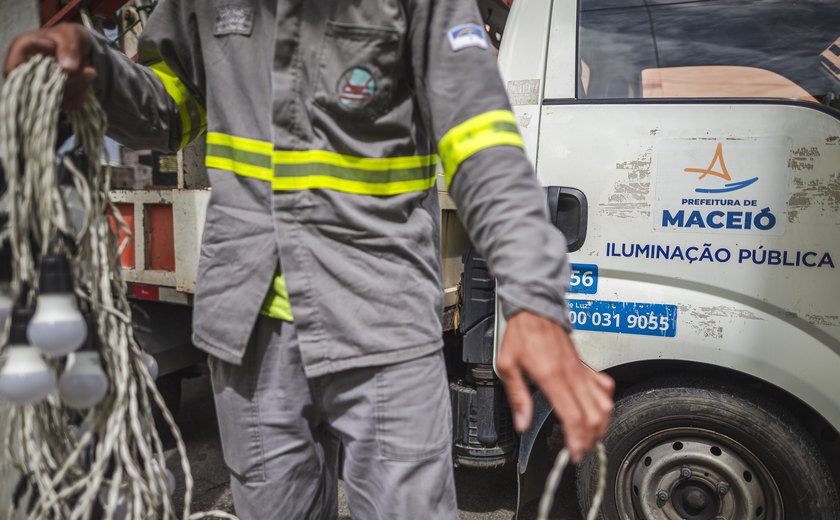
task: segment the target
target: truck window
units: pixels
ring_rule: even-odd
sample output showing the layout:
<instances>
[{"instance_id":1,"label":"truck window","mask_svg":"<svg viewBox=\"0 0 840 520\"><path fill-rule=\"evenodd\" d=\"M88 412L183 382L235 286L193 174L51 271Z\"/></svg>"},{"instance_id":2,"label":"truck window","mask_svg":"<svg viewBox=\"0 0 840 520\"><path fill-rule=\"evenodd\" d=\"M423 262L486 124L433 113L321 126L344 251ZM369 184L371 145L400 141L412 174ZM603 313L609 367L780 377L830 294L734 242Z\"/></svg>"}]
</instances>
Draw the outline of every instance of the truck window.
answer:
<instances>
[{"instance_id":1,"label":"truck window","mask_svg":"<svg viewBox=\"0 0 840 520\"><path fill-rule=\"evenodd\" d=\"M755 0L748 2L740 0L580 0L579 37L578 97L587 99L678 98L782 98L816 102L840 108L840 4L835 0Z\"/></svg>"}]
</instances>

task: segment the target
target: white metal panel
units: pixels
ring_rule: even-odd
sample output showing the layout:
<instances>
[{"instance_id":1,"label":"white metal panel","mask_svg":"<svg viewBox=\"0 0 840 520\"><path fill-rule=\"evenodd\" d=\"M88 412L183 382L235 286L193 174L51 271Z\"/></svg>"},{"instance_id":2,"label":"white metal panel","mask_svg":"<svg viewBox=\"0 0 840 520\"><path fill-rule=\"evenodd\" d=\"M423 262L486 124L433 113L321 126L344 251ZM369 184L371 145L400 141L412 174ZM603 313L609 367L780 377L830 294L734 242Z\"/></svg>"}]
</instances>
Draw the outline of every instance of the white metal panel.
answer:
<instances>
[{"instance_id":1,"label":"white metal panel","mask_svg":"<svg viewBox=\"0 0 840 520\"><path fill-rule=\"evenodd\" d=\"M135 212L134 227L136 269L123 269L123 277L128 282L174 287L178 291L193 293L195 289L201 240L206 213L206 209L210 196L210 190L117 190L111 192L111 200L116 203L133 203ZM144 204L171 204L173 212L173 217L175 260L175 272L146 270L144 262L145 254L145 238L147 234L144 229L145 221L143 208Z\"/></svg>"},{"instance_id":2,"label":"white metal panel","mask_svg":"<svg viewBox=\"0 0 840 520\"><path fill-rule=\"evenodd\" d=\"M521 0L514 3L506 23L498 60L501 74L506 83L513 111L517 119L527 154L532 163L537 163L541 109L545 86L544 76L548 49L548 39L550 24L552 17L552 0ZM498 350L505 328L505 322L501 312L497 296L496 300L495 323L494 366L495 370L495 354Z\"/></svg>"},{"instance_id":3,"label":"white metal panel","mask_svg":"<svg viewBox=\"0 0 840 520\"><path fill-rule=\"evenodd\" d=\"M840 121L822 112L802 106L730 104L650 104L631 103L608 105L558 105L543 107L538 175L544 185L570 186L584 191L589 203L587 240L581 250L571 255L573 263L597 264L601 273L596 295L569 295L575 299L668 304L678 307L676 337L670 338L600 332L575 332L575 338L585 360L600 369L640 360L659 359L691 360L727 367L762 378L795 394L840 429L840 377L840 277L836 265L840 260ZM784 174L783 191L784 207L773 209L785 225L782 235L734 229L724 233L685 232L681 230L657 230L657 188L666 174L693 180L697 178L672 166L681 162L670 154L694 143L712 159L714 144L756 139L768 143L791 143L771 169L759 154L726 157L734 180ZM730 251L733 259L725 261L649 258L644 254L616 255L615 245L661 245ZM809 267L740 259L741 250L791 252L829 254L835 266ZM684 167L707 166L694 164L687 158Z\"/></svg>"},{"instance_id":4,"label":"white metal panel","mask_svg":"<svg viewBox=\"0 0 840 520\"><path fill-rule=\"evenodd\" d=\"M159 301L164 302L186 305L190 302L187 293L179 291L173 288L165 287L159 287Z\"/></svg>"},{"instance_id":5,"label":"white metal panel","mask_svg":"<svg viewBox=\"0 0 840 520\"><path fill-rule=\"evenodd\" d=\"M549 42L547 59L548 63L545 76L545 86L544 97L548 99L570 99L575 97L576 71L577 21L577 0L555 0L551 20L551 34Z\"/></svg>"},{"instance_id":6,"label":"white metal panel","mask_svg":"<svg viewBox=\"0 0 840 520\"><path fill-rule=\"evenodd\" d=\"M528 0L514 3L507 21L498 59L501 75L506 83L513 110L517 118L528 156L535 163L538 152L539 109L543 96L543 75L546 57L549 22L551 15L551 0Z\"/></svg>"},{"instance_id":7,"label":"white metal panel","mask_svg":"<svg viewBox=\"0 0 840 520\"><path fill-rule=\"evenodd\" d=\"M176 290L192 293L195 292L199 256L207 206L210 198L211 190L179 190L173 209L174 231L176 266Z\"/></svg>"}]
</instances>

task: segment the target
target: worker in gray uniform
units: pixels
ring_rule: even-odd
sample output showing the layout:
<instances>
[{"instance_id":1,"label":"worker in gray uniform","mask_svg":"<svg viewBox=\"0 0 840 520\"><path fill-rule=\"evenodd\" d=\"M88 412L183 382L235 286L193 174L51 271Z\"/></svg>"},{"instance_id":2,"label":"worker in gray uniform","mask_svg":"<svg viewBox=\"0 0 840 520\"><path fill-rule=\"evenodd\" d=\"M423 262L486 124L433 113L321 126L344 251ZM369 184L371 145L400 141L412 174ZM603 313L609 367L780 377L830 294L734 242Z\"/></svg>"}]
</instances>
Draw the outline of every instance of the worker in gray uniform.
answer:
<instances>
[{"instance_id":1,"label":"worker in gray uniform","mask_svg":"<svg viewBox=\"0 0 840 520\"><path fill-rule=\"evenodd\" d=\"M175 151L205 133L212 194L206 216L195 298L194 343L209 354L223 449L238 514L247 519L335 517L338 448L344 445L344 477L350 509L356 518L457 518L451 455L451 411L441 347L442 286L439 253L439 203L435 183L437 154L466 230L492 269L507 328L497 361L520 432L530 424L532 407L527 376L543 389L561 419L572 456L577 461L605 431L612 404L612 380L583 366L573 348L564 297L568 275L565 240L546 218L544 196L529 162L473 0L223 0L215 1L161 0L142 35L136 64L79 26L69 24L20 36L11 46L6 72L36 53L54 54L69 76L64 108L80 105L90 85L110 118L109 135L130 147Z\"/></svg>"}]
</instances>

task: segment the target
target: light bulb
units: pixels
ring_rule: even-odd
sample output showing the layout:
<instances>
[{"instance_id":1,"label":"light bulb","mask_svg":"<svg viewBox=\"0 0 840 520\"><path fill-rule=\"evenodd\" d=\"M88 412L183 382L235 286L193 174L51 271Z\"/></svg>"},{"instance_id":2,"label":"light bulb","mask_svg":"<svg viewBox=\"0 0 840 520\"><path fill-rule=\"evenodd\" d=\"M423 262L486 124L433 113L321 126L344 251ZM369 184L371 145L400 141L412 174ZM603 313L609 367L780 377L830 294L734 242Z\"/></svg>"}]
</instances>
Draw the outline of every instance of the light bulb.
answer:
<instances>
[{"instance_id":1,"label":"light bulb","mask_svg":"<svg viewBox=\"0 0 840 520\"><path fill-rule=\"evenodd\" d=\"M156 380L158 376L159 372L159 366L155 358L151 355L143 351L143 358L147 368L152 380Z\"/></svg>"},{"instance_id":2,"label":"light bulb","mask_svg":"<svg viewBox=\"0 0 840 520\"><path fill-rule=\"evenodd\" d=\"M0 292L0 329L4 326L6 320L10 314L14 301L4 292Z\"/></svg>"},{"instance_id":3,"label":"light bulb","mask_svg":"<svg viewBox=\"0 0 840 520\"><path fill-rule=\"evenodd\" d=\"M107 393L108 389L108 379L102 368L98 352L90 349L69 354L66 367L58 382L59 395L63 403L70 408L79 409L84 409L92 407L100 403Z\"/></svg>"},{"instance_id":4,"label":"light bulb","mask_svg":"<svg viewBox=\"0 0 840 520\"><path fill-rule=\"evenodd\" d=\"M167 475L167 485L168 493L171 497L175 490L176 484L175 476L171 470L167 469L166 471Z\"/></svg>"},{"instance_id":5,"label":"light bulb","mask_svg":"<svg viewBox=\"0 0 840 520\"><path fill-rule=\"evenodd\" d=\"M163 468L166 475L166 494L170 496L174 493L175 489L176 483L175 477L172 471L167 468ZM163 495L160 487L156 481L154 484L153 484L158 495ZM156 466L158 465L154 464Z\"/></svg>"},{"instance_id":6,"label":"light bulb","mask_svg":"<svg viewBox=\"0 0 840 520\"><path fill-rule=\"evenodd\" d=\"M7 360L0 372L0 396L18 405L31 404L39 402L49 395L56 387L56 379L55 372L47 366L37 349L28 345L16 345L7 347Z\"/></svg>"},{"instance_id":7,"label":"light bulb","mask_svg":"<svg viewBox=\"0 0 840 520\"><path fill-rule=\"evenodd\" d=\"M87 334L86 326L76 305L75 295L70 294L42 294L38 297L36 311L28 328L28 337L30 342L36 346L45 354L49 356L62 356L74 351L83 343Z\"/></svg>"},{"instance_id":8,"label":"light bulb","mask_svg":"<svg viewBox=\"0 0 840 520\"><path fill-rule=\"evenodd\" d=\"M72 280L68 261L64 255L46 255L41 259L39 286L39 293L36 310L27 330L29 341L47 356L62 356L74 351L80 347L87 336L87 326L77 306L76 298L73 292Z\"/></svg>"},{"instance_id":9,"label":"light bulb","mask_svg":"<svg viewBox=\"0 0 840 520\"><path fill-rule=\"evenodd\" d=\"M6 348L7 359L0 371L0 396L18 405L31 404L41 401L56 388L56 379L55 372L44 362L39 351L35 348L26 344L26 328L31 313L25 308L15 308L12 314L12 324L9 337L10 345Z\"/></svg>"}]
</instances>

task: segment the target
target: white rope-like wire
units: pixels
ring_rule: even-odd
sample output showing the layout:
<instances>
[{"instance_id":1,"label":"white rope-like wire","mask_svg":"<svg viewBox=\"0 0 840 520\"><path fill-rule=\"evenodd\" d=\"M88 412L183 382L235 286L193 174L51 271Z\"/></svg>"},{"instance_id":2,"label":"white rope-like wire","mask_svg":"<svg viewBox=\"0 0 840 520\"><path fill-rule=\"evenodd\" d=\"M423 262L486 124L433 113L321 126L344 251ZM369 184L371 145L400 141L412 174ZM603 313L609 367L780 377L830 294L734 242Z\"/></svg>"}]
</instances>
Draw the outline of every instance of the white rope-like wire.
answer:
<instances>
[{"instance_id":1,"label":"white rope-like wire","mask_svg":"<svg viewBox=\"0 0 840 520\"><path fill-rule=\"evenodd\" d=\"M13 264L12 297L25 296L31 303L37 293L37 259L44 254L65 253L71 262L77 296L95 318L99 336L101 362L110 384L108 396L86 414L87 431L81 433L71 425L72 414L54 394L37 405L12 407L5 435L5 451L34 491L35 501L28 519L90 520L97 504L104 508L104 519L198 519L208 517L237 518L224 512L190 513L193 481L183 439L150 375L132 329L130 309L120 269L120 254L128 239L118 245L108 216L126 236L131 232L109 200L110 168L102 164L106 116L92 95L81 108L68 114L77 140L89 160L83 172L66 156L63 160L84 205L84 225L78 234L72 224L60 189L55 153L59 112L66 76L51 57L36 56L10 74L0 94L0 145L4 150L9 206L9 238ZM183 510L177 513L170 495L163 446L153 423L151 398L157 405L173 435L185 480ZM76 248L68 246L59 236L74 237ZM56 369L63 361L47 361Z\"/></svg>"},{"instance_id":2,"label":"white rope-like wire","mask_svg":"<svg viewBox=\"0 0 840 520\"><path fill-rule=\"evenodd\" d=\"M558 454L545 484L544 490L539 503L538 514L538 520L547 520L554 502L554 497L558 488L563 474L571 458L568 451L565 447ZM606 486L607 460L604 445L599 441L596 446L596 454L598 462L598 479L596 489L586 520L595 520L599 513Z\"/></svg>"}]
</instances>

